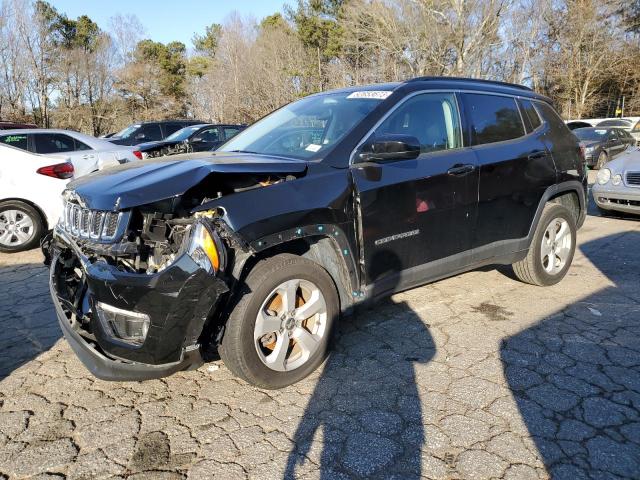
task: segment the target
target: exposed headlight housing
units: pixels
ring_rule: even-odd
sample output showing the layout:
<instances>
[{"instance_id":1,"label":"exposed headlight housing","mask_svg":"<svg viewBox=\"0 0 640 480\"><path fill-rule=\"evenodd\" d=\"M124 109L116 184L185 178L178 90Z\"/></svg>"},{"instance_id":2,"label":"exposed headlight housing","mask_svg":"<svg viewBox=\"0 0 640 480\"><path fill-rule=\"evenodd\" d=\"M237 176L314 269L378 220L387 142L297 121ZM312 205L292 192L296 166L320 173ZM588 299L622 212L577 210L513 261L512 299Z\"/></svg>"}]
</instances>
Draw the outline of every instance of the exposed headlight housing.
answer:
<instances>
[{"instance_id":1,"label":"exposed headlight housing","mask_svg":"<svg viewBox=\"0 0 640 480\"><path fill-rule=\"evenodd\" d=\"M146 338L149 328L150 320L148 315L136 312L125 310L100 302L96 302L95 307L98 318L105 332L113 338L134 346L139 346L143 344Z\"/></svg>"},{"instance_id":2,"label":"exposed headlight housing","mask_svg":"<svg viewBox=\"0 0 640 480\"><path fill-rule=\"evenodd\" d=\"M618 175L613 176L612 183L615 186L617 186L621 184L622 182L622 177L620 174L616 174Z\"/></svg>"},{"instance_id":3,"label":"exposed headlight housing","mask_svg":"<svg viewBox=\"0 0 640 480\"><path fill-rule=\"evenodd\" d=\"M214 274L220 270L224 265L224 250L218 238L201 219L193 225L191 234L188 238L188 243L186 248L186 252L194 261L199 266L210 274Z\"/></svg>"},{"instance_id":4,"label":"exposed headlight housing","mask_svg":"<svg viewBox=\"0 0 640 480\"><path fill-rule=\"evenodd\" d=\"M597 176L597 180L598 184L603 185L607 184L610 181L611 177L611 171L607 168L601 168L598 172Z\"/></svg>"}]
</instances>

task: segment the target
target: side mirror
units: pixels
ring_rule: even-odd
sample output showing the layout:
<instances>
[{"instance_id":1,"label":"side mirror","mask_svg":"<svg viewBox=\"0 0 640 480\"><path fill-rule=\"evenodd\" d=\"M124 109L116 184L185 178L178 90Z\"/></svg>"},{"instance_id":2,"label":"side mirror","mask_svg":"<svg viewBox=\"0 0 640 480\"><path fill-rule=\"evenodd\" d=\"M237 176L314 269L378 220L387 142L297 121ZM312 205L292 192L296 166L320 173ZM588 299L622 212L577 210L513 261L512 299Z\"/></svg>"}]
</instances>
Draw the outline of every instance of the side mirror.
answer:
<instances>
[{"instance_id":1,"label":"side mirror","mask_svg":"<svg viewBox=\"0 0 640 480\"><path fill-rule=\"evenodd\" d=\"M193 138L189 141L192 143L200 143L204 141L204 138L199 136Z\"/></svg>"},{"instance_id":2,"label":"side mirror","mask_svg":"<svg viewBox=\"0 0 640 480\"><path fill-rule=\"evenodd\" d=\"M419 140L415 137L409 135L399 134L391 134L387 135L382 135L372 140L371 142L364 145L359 155L360 162L382 162L399 160L414 159L420 155L421 151L421 146Z\"/></svg>"}]
</instances>

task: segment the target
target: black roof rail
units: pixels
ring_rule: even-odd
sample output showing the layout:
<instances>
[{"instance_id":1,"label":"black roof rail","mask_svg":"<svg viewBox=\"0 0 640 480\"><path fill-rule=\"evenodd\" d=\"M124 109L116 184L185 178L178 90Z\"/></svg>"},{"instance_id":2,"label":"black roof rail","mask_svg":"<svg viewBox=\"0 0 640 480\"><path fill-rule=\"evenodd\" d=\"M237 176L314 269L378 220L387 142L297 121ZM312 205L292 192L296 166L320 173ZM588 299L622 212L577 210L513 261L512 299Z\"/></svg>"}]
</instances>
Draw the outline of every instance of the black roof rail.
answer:
<instances>
[{"instance_id":1,"label":"black roof rail","mask_svg":"<svg viewBox=\"0 0 640 480\"><path fill-rule=\"evenodd\" d=\"M432 76L431 76L424 76L420 77L417 77L407 80L407 83L411 82L426 81L447 81L470 82L474 82L490 84L501 86L509 87L529 91L533 91L532 89L526 86L512 83L493 80L479 79L475 78L463 77Z\"/></svg>"}]
</instances>

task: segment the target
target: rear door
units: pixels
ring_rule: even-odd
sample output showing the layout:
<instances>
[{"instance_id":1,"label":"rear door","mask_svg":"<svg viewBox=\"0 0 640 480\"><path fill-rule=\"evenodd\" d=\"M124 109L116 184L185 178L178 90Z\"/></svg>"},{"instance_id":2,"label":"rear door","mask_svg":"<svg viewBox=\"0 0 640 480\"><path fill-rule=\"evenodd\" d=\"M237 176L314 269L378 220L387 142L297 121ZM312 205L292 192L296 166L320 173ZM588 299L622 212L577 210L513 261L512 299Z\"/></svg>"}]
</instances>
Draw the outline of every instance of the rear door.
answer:
<instances>
[{"instance_id":1,"label":"rear door","mask_svg":"<svg viewBox=\"0 0 640 480\"><path fill-rule=\"evenodd\" d=\"M99 160L95 151L85 144L76 140L69 135L58 133L33 133L33 142L35 153L42 154L53 154L63 158L69 158L74 166L75 176L81 176L95 171L99 169L98 163Z\"/></svg>"},{"instance_id":2,"label":"rear door","mask_svg":"<svg viewBox=\"0 0 640 480\"><path fill-rule=\"evenodd\" d=\"M497 242L519 239L527 236L540 200L547 187L555 183L556 171L548 150L543 143L544 131L540 118L528 100L523 101L522 115L515 97L486 93L464 93L463 97L468 131L479 166L478 215L473 242L477 262L504 252L505 245ZM527 129L523 122L527 117Z\"/></svg>"},{"instance_id":3,"label":"rear door","mask_svg":"<svg viewBox=\"0 0 640 480\"><path fill-rule=\"evenodd\" d=\"M476 159L473 150L463 147L457 96L450 92L434 93L424 92L410 97L392 111L365 141L364 146L381 135L400 134L416 137L422 146L419 158L378 163L353 164L351 168L359 200L366 283L377 283L376 292L380 293L421 283L425 280L464 265L463 253L470 251L477 196L477 176Z\"/></svg>"}]
</instances>

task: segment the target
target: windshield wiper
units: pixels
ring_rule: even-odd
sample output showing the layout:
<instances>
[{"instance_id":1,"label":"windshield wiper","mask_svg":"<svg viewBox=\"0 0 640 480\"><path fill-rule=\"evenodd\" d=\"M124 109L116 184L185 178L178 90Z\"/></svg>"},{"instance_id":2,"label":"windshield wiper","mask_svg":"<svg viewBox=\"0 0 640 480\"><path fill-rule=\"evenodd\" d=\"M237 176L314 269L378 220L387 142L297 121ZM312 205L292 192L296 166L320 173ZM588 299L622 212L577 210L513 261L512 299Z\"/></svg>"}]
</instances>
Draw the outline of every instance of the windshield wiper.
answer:
<instances>
[{"instance_id":1,"label":"windshield wiper","mask_svg":"<svg viewBox=\"0 0 640 480\"><path fill-rule=\"evenodd\" d=\"M260 154L260 152L244 150L232 150L228 152L231 153L241 153L256 154Z\"/></svg>"}]
</instances>

